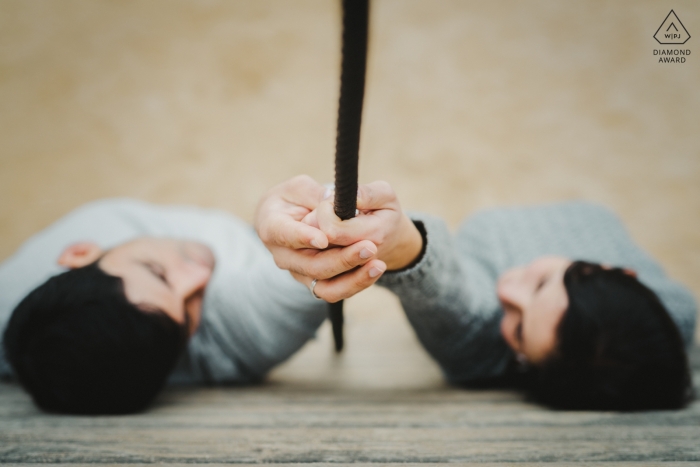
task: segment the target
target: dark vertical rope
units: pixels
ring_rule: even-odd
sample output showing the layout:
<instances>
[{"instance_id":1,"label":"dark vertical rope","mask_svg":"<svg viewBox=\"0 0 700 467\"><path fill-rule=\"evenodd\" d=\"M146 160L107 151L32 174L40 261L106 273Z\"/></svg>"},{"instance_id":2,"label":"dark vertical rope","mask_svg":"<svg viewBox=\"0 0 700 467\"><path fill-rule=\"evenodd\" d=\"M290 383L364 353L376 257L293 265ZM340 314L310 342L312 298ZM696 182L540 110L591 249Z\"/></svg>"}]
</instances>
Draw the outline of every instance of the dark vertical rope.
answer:
<instances>
[{"instance_id":1,"label":"dark vertical rope","mask_svg":"<svg viewBox=\"0 0 700 467\"><path fill-rule=\"evenodd\" d=\"M341 82L338 115L335 163L335 213L343 220L355 217L358 182L358 158L365 79L368 21L368 0L343 0L343 25L342 48Z\"/></svg>"},{"instance_id":2,"label":"dark vertical rope","mask_svg":"<svg viewBox=\"0 0 700 467\"><path fill-rule=\"evenodd\" d=\"M341 79L337 129L335 164L335 192L334 207L336 215L344 221L355 216L358 182L359 145L365 81L369 7L368 0L342 0L343 19ZM343 347L343 302L341 301L329 306L329 317L332 324L336 352L340 352Z\"/></svg>"},{"instance_id":3,"label":"dark vertical rope","mask_svg":"<svg viewBox=\"0 0 700 467\"><path fill-rule=\"evenodd\" d=\"M342 351L344 343L343 332L344 317L343 310L343 302L342 300L335 303L329 303L329 318L331 323L335 346L335 351L339 353Z\"/></svg>"}]
</instances>

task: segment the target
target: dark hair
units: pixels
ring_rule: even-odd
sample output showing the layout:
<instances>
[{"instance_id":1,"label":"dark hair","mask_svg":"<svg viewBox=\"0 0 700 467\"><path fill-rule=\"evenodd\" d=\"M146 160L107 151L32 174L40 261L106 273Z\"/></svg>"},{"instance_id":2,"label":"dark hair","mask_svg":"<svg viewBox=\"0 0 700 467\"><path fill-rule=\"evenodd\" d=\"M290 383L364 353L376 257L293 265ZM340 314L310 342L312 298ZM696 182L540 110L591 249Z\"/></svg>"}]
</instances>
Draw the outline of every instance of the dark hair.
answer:
<instances>
[{"instance_id":1,"label":"dark hair","mask_svg":"<svg viewBox=\"0 0 700 467\"><path fill-rule=\"evenodd\" d=\"M121 278L108 275L95 263L54 276L30 293L14 310L4 335L5 353L19 381L32 396L36 404L45 411L81 414L113 414L137 412L146 408L164 385L186 341L185 330L162 312L141 310L127 300Z\"/></svg>"},{"instance_id":2,"label":"dark hair","mask_svg":"<svg viewBox=\"0 0 700 467\"><path fill-rule=\"evenodd\" d=\"M552 357L535 371L530 394L534 399L556 408L579 410L612 410L625 411L682 408L692 397L692 386L687 357L679 330L654 292L620 268L607 268L577 260L566 270L564 283L569 299L569 305L557 330L557 347Z\"/></svg>"}]
</instances>

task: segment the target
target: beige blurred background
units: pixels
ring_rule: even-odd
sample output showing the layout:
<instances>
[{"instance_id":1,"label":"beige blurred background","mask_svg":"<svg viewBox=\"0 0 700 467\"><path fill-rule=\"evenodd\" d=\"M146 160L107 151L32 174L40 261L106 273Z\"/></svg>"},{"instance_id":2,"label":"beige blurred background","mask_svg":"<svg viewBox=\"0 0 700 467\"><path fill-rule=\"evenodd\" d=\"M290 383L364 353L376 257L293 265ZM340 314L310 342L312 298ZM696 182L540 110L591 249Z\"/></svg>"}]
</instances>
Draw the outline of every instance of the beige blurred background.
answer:
<instances>
[{"instance_id":1,"label":"beige blurred background","mask_svg":"<svg viewBox=\"0 0 700 467\"><path fill-rule=\"evenodd\" d=\"M602 202L619 212L636 240L663 263L669 273L700 295L700 130L700 3L694 0L600 1L445 1L373 0L369 66L361 151L361 183L383 178L394 185L405 208L439 214L453 226L477 208L581 198ZM258 198L272 185L302 172L324 182L332 179L339 67L339 4L333 0L223 1L4 1L0 2L0 260L9 256L26 238L86 201L104 197L127 196L162 203L187 203L225 208L250 222ZM274 374L273 379L323 378L344 384L406 387L420 373L422 383L438 384L440 375L418 347L393 298L381 290L371 290L347 302L349 350L341 361L332 359L327 329L300 354ZM692 50L685 64L660 64L652 51L661 47L652 37L672 7L693 37L681 48Z\"/></svg>"}]
</instances>

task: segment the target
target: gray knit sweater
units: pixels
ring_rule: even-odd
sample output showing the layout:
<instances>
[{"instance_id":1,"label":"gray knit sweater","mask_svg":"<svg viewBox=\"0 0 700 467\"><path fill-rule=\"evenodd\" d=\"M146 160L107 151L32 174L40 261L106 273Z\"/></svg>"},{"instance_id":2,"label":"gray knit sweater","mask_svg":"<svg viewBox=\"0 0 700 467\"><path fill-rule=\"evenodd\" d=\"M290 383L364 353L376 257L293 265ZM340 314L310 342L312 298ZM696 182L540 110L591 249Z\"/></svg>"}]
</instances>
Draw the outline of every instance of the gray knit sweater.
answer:
<instances>
[{"instance_id":1,"label":"gray knit sweater","mask_svg":"<svg viewBox=\"0 0 700 467\"><path fill-rule=\"evenodd\" d=\"M496 283L499 276L511 267L528 263L539 256L550 254L566 256L574 260L583 260L631 268L637 272L639 280L657 293L678 326L687 345L692 344L696 315L696 304L687 289L667 276L659 265L635 244L618 218L604 207L584 202L570 202L543 206L495 209L477 213L467 220L453 238L442 220L426 215L412 215L414 221L424 223L427 245L424 255L419 262L408 270L384 274L378 283L392 290L400 299L406 314L420 341L442 368L447 378L455 383L504 375L514 355L500 335L499 328L502 310L496 295Z\"/></svg>"}]
</instances>

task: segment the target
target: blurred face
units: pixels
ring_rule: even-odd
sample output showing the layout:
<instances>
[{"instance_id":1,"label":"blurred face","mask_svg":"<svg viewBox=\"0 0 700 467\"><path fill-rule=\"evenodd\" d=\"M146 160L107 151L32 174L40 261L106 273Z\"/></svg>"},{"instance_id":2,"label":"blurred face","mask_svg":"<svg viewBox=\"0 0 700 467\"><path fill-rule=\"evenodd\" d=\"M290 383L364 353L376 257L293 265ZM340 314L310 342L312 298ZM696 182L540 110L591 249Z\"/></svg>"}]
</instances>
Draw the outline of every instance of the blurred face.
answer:
<instances>
[{"instance_id":1,"label":"blurred face","mask_svg":"<svg viewBox=\"0 0 700 467\"><path fill-rule=\"evenodd\" d=\"M498 278L497 293L505 314L501 322L501 333L509 346L529 363L536 365L543 362L554 351L556 344L556 330L568 306L568 297L563 281L564 273L572 261L564 257L546 256L538 259L527 265L510 269Z\"/></svg>"},{"instance_id":2,"label":"blurred face","mask_svg":"<svg viewBox=\"0 0 700 467\"><path fill-rule=\"evenodd\" d=\"M145 311L161 310L176 322L187 327L188 335L192 335L199 325L204 291L213 271L215 260L211 251L207 246L195 242L170 239L143 237L116 247L106 252L99 262L100 268L108 274L122 278L126 296L129 301Z\"/></svg>"}]
</instances>

